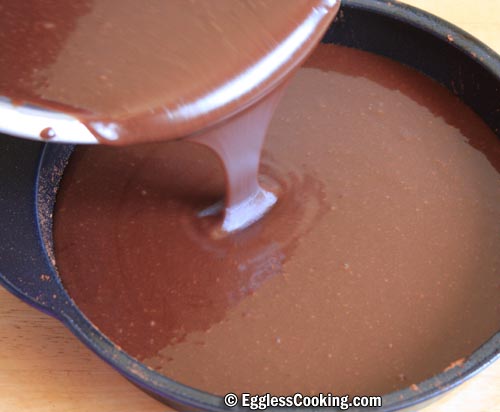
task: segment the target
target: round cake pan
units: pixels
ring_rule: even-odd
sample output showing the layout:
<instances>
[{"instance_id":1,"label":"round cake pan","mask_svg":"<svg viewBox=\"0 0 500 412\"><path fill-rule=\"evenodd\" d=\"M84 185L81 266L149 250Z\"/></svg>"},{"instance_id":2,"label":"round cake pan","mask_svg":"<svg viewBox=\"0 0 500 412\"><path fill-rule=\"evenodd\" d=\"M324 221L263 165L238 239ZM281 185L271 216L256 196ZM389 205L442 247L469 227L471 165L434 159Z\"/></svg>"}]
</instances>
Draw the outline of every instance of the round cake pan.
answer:
<instances>
[{"instance_id":1,"label":"round cake pan","mask_svg":"<svg viewBox=\"0 0 500 412\"><path fill-rule=\"evenodd\" d=\"M33 142L2 135L0 143L0 282L15 295L40 310L60 320L86 345L128 379L158 399L182 411L228 411L221 398L180 384L154 371L131 357L103 335L81 312L64 289L56 270L52 247L52 214L59 182L72 151L72 146ZM385 56L412 67L430 76L449 89L480 115L496 135L500 136L500 114L497 109L500 96L500 57L487 47L461 30L423 11L395 2L384 0L344 0L339 14L324 38L324 42L345 45ZM409 388L385 395L382 408L369 410L397 411L413 410L417 404L421 407L469 378L498 358L500 350L500 331L487 341L471 355L462 366L451 369L418 384L418 389ZM230 410L244 410L236 406Z\"/></svg>"}]
</instances>

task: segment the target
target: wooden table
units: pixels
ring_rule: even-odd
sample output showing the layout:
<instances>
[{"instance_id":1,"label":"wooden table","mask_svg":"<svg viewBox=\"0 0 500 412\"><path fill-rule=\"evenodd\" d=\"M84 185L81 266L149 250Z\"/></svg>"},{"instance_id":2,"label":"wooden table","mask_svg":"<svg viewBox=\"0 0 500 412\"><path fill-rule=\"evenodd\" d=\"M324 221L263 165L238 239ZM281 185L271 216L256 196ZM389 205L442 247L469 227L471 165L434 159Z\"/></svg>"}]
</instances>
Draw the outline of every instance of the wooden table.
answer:
<instances>
[{"instance_id":1,"label":"wooden table","mask_svg":"<svg viewBox=\"0 0 500 412\"><path fill-rule=\"evenodd\" d=\"M0 288L0 412L95 412L165 412L169 409L149 397L133 386L93 354L56 321L27 306ZM427 10L452 22L473 34L494 49L500 52L500 0L407 0L408 3ZM500 361L495 363L477 376L422 412L500 412Z\"/></svg>"}]
</instances>

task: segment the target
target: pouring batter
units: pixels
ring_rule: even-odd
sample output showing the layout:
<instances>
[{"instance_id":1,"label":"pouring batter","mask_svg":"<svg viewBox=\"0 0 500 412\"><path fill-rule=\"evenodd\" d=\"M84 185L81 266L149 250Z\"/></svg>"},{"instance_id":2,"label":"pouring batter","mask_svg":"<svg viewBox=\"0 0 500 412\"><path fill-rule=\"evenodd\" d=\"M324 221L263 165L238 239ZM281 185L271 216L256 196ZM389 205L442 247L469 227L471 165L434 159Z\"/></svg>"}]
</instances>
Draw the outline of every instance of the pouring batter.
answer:
<instances>
[{"instance_id":1,"label":"pouring batter","mask_svg":"<svg viewBox=\"0 0 500 412\"><path fill-rule=\"evenodd\" d=\"M192 140L211 148L220 158L225 169L229 188L224 210L218 205L211 205L204 213L224 213L225 219L212 233L218 235L244 228L258 219L276 202L276 194L259 186L257 176L261 147L284 81L303 61L321 37L340 7L338 0L206 1L193 0L149 1L145 4L129 0L116 3L100 0L78 0L62 7L58 1L37 1L15 2L1 0L0 9L0 94L18 104L29 104L64 112L79 119L101 143L128 144L193 136ZM54 139L59 131L47 125L38 135L44 139Z\"/></svg>"}]
</instances>

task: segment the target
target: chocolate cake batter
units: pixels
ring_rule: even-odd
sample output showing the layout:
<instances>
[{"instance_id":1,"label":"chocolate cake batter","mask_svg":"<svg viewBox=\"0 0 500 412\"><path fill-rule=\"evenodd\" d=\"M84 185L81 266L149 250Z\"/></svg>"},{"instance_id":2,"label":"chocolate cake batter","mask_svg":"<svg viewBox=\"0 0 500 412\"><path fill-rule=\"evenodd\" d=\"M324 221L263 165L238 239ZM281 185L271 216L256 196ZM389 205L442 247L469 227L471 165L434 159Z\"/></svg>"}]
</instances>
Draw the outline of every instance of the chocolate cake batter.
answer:
<instances>
[{"instance_id":1,"label":"chocolate cake batter","mask_svg":"<svg viewBox=\"0 0 500 412\"><path fill-rule=\"evenodd\" d=\"M358 394L381 394L419 382L469 354L499 329L500 248L500 152L498 139L476 115L440 85L402 65L371 54L322 44L290 83L272 121L260 165L260 183L278 195L277 203L264 217L246 229L220 238L210 235L223 216L211 207L225 197L224 171L213 151L187 140L122 148L77 147L65 172L56 203L54 237L56 264L67 290L84 313L114 342L148 365L184 384L222 395L228 391L278 394L327 392Z\"/></svg>"}]
</instances>

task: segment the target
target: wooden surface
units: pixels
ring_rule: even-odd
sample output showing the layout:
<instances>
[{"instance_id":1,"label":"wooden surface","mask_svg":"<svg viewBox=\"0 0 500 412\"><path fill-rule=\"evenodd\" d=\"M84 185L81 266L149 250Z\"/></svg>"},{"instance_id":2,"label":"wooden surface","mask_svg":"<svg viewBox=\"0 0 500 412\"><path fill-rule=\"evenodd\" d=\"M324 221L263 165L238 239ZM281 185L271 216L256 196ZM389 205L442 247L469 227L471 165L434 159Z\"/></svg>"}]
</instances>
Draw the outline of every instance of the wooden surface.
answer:
<instances>
[{"instance_id":1,"label":"wooden surface","mask_svg":"<svg viewBox=\"0 0 500 412\"><path fill-rule=\"evenodd\" d=\"M169 409L153 400L126 381L87 349L56 321L27 306L0 288L0 412L21 411L26 412L164 412ZM427 10L448 20L470 32L500 53L500 0L407 0L408 3ZM500 362L496 362L477 376L422 412L500 412Z\"/></svg>"}]
</instances>

